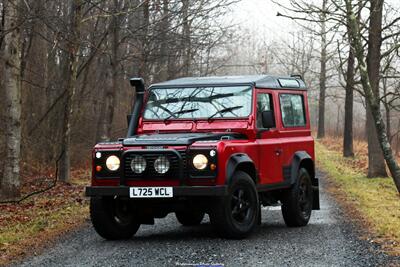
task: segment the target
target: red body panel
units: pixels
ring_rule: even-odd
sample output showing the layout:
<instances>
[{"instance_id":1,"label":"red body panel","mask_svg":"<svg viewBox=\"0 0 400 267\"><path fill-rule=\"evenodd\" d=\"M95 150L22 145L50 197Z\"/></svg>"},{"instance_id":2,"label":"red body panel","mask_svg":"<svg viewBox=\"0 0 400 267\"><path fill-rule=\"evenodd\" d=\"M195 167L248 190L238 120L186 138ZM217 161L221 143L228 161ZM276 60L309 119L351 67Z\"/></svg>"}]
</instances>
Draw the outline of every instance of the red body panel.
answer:
<instances>
[{"instance_id":1,"label":"red body panel","mask_svg":"<svg viewBox=\"0 0 400 267\"><path fill-rule=\"evenodd\" d=\"M138 134L188 132L238 132L246 135L248 140L223 140L208 142L196 142L189 146L189 150L192 148L211 147L217 150L218 159L217 170L218 170L216 179L194 179L190 181L188 185L223 185L226 181L226 170L228 161L232 154L239 153L247 154L253 161L257 170L260 184L271 184L280 183L284 180L282 168L291 164L294 154L298 151L304 151L308 153L314 162L314 141L311 135L309 113L307 99L307 92L303 90L283 90L255 89L253 92L253 104L252 113L248 118L234 119L216 119L210 122L203 120L194 121L188 120L171 120L166 123L159 121L147 121L140 118L139 125ZM303 96L306 120L306 125L303 127L284 128L280 110L279 95L283 93L298 94ZM276 128L262 131L258 131L255 126L256 102L256 93L267 93L272 95L275 116ZM179 180L168 181L152 180L147 179L142 181L128 181L127 186L179 186ZM94 148L93 155L100 150L114 150L145 149L145 147L124 147L120 144L109 145L99 144ZM93 171L92 184L97 186L106 185L110 186L119 185L118 179L95 179L95 166L93 166ZM164 148L179 149L185 149L186 147L165 146Z\"/></svg>"}]
</instances>

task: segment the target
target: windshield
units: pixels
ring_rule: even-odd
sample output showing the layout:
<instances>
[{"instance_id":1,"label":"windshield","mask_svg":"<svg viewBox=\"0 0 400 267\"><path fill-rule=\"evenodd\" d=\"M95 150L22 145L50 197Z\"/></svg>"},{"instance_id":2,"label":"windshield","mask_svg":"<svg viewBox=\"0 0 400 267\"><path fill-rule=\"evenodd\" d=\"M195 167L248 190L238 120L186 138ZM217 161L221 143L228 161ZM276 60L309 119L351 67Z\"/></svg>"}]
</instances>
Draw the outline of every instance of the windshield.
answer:
<instances>
[{"instance_id":1,"label":"windshield","mask_svg":"<svg viewBox=\"0 0 400 267\"><path fill-rule=\"evenodd\" d=\"M166 89L160 88L152 89L144 111L144 119L166 120L171 119L193 119L202 118L206 119L247 117L251 113L252 93L252 86L230 86L228 87L202 87L180 88L170 88Z\"/></svg>"}]
</instances>

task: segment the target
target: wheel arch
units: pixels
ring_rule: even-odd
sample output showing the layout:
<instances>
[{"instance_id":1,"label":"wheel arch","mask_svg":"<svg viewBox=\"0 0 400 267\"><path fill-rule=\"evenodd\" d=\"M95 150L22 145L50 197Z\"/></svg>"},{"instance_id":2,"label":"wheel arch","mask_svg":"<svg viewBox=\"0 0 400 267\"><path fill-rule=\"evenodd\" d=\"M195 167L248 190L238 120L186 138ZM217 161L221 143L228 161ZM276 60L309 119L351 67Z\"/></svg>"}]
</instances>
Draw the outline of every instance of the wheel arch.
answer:
<instances>
[{"instance_id":1,"label":"wheel arch","mask_svg":"<svg viewBox=\"0 0 400 267\"><path fill-rule=\"evenodd\" d=\"M300 162L299 169L301 168L305 168L309 174L312 180L313 179L315 178L315 170L314 163L311 158L307 158L305 159L304 159Z\"/></svg>"},{"instance_id":2,"label":"wheel arch","mask_svg":"<svg viewBox=\"0 0 400 267\"><path fill-rule=\"evenodd\" d=\"M256 185L258 182L258 177L254 162L252 160L247 154L241 153L236 153L231 155L231 156L228 160L226 166L226 178L224 183L229 184L232 178L234 173L237 171L241 171L245 172L250 175L250 176Z\"/></svg>"},{"instance_id":3,"label":"wheel arch","mask_svg":"<svg viewBox=\"0 0 400 267\"><path fill-rule=\"evenodd\" d=\"M291 167L290 184L293 185L295 183L298 176L298 172L301 168L305 168L310 176L313 190L313 209L315 210L319 210L320 208L319 195L319 181L317 177L316 179L315 165L313 160L309 154L305 151L297 151L294 155L291 165Z\"/></svg>"},{"instance_id":4,"label":"wheel arch","mask_svg":"<svg viewBox=\"0 0 400 267\"><path fill-rule=\"evenodd\" d=\"M295 183L297 178L299 169L301 168L305 168L308 172L312 180L315 178L315 167L314 162L309 154L305 151L296 151L294 155L291 164L290 181L291 185Z\"/></svg>"}]
</instances>

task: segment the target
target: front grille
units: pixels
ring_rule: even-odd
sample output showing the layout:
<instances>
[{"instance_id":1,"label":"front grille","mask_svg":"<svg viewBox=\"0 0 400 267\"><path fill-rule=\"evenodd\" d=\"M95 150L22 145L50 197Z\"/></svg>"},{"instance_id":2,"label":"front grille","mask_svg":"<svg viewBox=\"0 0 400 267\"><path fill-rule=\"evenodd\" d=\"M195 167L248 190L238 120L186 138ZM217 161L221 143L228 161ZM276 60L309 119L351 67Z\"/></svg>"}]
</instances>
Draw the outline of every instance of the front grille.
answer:
<instances>
[{"instance_id":1,"label":"front grille","mask_svg":"<svg viewBox=\"0 0 400 267\"><path fill-rule=\"evenodd\" d=\"M126 179L135 180L147 180L145 179L154 180L179 180L179 164L180 158L172 151L161 151L148 151L144 150L142 151L138 151L126 152L124 156L124 174ZM154 163L157 158L161 155L167 157L170 163L170 168L165 174L161 174L156 171L154 167ZM131 166L131 162L133 158L138 155L143 156L146 161L146 168L143 173L138 174L132 171ZM180 151L176 151L181 155L182 161L183 175L185 175L187 162L186 159L186 153L185 149Z\"/></svg>"},{"instance_id":2,"label":"front grille","mask_svg":"<svg viewBox=\"0 0 400 267\"><path fill-rule=\"evenodd\" d=\"M184 178L187 177L188 170L187 155L186 150L179 150L178 152L181 156L182 160L183 172L183 176Z\"/></svg>"}]
</instances>

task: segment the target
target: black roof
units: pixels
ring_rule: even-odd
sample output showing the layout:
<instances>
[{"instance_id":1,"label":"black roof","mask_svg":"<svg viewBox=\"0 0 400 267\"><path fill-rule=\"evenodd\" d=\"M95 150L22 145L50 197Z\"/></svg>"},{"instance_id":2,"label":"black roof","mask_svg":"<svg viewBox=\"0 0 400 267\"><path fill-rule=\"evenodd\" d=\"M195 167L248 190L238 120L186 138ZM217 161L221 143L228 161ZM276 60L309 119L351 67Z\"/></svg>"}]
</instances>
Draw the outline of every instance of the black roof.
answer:
<instances>
[{"instance_id":1,"label":"black roof","mask_svg":"<svg viewBox=\"0 0 400 267\"><path fill-rule=\"evenodd\" d=\"M306 90L306 86L304 82L300 77L263 75L246 75L244 76L220 76L198 77L190 77L180 78L159 83L154 84L149 87L152 88L165 88L176 87L209 86L216 86L239 85L252 85L257 88L280 89L285 89Z\"/></svg>"}]
</instances>

